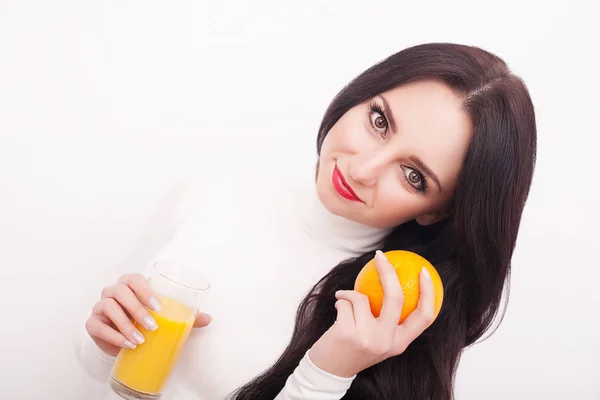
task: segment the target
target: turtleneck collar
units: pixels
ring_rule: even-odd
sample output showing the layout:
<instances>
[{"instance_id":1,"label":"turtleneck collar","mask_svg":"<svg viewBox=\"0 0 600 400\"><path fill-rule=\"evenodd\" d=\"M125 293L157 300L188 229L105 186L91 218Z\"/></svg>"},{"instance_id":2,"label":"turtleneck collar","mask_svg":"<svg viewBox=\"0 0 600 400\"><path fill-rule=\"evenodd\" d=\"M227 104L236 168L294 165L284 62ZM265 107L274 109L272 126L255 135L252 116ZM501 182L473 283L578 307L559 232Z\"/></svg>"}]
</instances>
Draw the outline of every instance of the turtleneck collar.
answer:
<instances>
[{"instance_id":1,"label":"turtleneck collar","mask_svg":"<svg viewBox=\"0 0 600 400\"><path fill-rule=\"evenodd\" d=\"M356 256L375 250L381 247L384 239L393 229L371 227L345 218L332 213L322 204L317 193L315 183L303 189L303 198L301 202L304 213L300 216L303 227L308 234L316 240L335 248L352 253Z\"/></svg>"}]
</instances>

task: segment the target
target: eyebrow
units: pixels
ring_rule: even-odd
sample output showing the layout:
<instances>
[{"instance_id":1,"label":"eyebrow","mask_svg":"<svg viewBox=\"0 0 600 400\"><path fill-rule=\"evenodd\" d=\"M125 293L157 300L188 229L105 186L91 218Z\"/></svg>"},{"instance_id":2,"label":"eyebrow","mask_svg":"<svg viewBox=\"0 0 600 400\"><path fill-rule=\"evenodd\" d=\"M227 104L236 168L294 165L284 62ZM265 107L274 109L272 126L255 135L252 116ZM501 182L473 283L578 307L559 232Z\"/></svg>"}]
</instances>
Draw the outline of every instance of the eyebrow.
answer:
<instances>
[{"instance_id":1,"label":"eyebrow","mask_svg":"<svg viewBox=\"0 0 600 400\"><path fill-rule=\"evenodd\" d=\"M432 170L425 165L419 158L415 156L413 156L409 157L409 161L410 160L427 175L437 184L440 194L442 190L441 185L437 177L432 171Z\"/></svg>"},{"instance_id":2,"label":"eyebrow","mask_svg":"<svg viewBox=\"0 0 600 400\"><path fill-rule=\"evenodd\" d=\"M388 119L393 133L396 133L396 126L394 118L390 107L389 104L383 95L379 95L376 97L379 97L382 101L384 106L384 110L387 118Z\"/></svg>"}]
</instances>

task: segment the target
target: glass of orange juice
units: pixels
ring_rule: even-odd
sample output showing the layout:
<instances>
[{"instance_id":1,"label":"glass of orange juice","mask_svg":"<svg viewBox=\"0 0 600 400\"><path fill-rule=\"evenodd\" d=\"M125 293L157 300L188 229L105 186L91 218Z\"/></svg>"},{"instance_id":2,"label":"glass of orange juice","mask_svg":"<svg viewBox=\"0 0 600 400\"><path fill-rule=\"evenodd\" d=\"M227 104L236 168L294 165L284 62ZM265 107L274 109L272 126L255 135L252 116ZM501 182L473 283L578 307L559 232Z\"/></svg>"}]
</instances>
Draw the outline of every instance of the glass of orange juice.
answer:
<instances>
[{"instance_id":1,"label":"glass of orange juice","mask_svg":"<svg viewBox=\"0 0 600 400\"><path fill-rule=\"evenodd\" d=\"M146 330L139 322L134 325L144 334L145 341L134 349L122 349L117 356L110 378L110 386L120 397L130 400L151 400L160 399L162 391L172 371L194 323L199 307L201 294L211 287L203 276L185 266L175 263L161 261L154 264L149 277L149 284L159 297L161 308L158 312L149 310L159 326L155 331Z\"/></svg>"}]
</instances>

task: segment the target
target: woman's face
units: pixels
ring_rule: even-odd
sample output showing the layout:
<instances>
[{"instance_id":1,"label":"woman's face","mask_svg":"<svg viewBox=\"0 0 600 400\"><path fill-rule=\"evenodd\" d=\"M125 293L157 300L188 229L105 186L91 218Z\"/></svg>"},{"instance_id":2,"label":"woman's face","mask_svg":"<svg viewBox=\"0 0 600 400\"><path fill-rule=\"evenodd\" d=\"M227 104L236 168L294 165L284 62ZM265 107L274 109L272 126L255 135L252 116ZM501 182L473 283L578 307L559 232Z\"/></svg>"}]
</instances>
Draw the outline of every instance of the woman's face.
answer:
<instances>
[{"instance_id":1,"label":"woman's face","mask_svg":"<svg viewBox=\"0 0 600 400\"><path fill-rule=\"evenodd\" d=\"M322 203L333 213L366 225L381 227L393 227L413 219L424 225L435 222L446 217L446 206L452 197L472 135L471 122L462 108L462 100L445 84L437 81L427 80L402 85L354 107L345 113L330 130L322 144L317 181L317 192Z\"/></svg>"}]
</instances>

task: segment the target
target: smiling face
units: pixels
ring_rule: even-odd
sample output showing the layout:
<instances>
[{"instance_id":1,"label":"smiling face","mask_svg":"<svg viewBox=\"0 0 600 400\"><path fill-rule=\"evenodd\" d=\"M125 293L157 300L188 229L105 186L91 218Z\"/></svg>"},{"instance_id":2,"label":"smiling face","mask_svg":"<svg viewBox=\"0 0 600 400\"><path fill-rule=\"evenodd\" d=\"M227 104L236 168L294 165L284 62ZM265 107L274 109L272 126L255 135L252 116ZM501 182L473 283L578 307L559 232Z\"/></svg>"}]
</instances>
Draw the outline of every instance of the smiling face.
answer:
<instances>
[{"instance_id":1,"label":"smiling face","mask_svg":"<svg viewBox=\"0 0 600 400\"><path fill-rule=\"evenodd\" d=\"M438 81L426 80L409 83L390 90L350 109L339 119L326 136L321 149L317 182L318 195L323 205L333 213L354 221L375 227L393 227L413 219L422 224L430 224L446 217L446 207L453 195L472 135L472 124L462 107L462 99L443 83Z\"/></svg>"}]
</instances>

